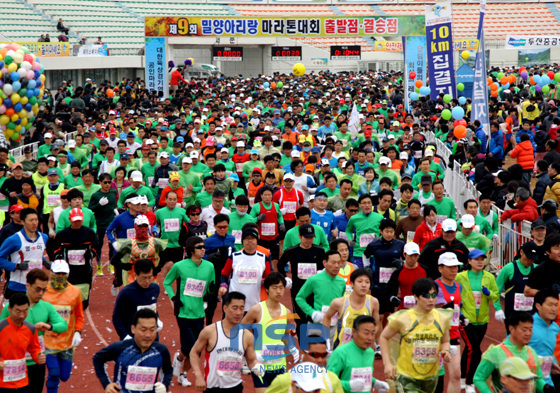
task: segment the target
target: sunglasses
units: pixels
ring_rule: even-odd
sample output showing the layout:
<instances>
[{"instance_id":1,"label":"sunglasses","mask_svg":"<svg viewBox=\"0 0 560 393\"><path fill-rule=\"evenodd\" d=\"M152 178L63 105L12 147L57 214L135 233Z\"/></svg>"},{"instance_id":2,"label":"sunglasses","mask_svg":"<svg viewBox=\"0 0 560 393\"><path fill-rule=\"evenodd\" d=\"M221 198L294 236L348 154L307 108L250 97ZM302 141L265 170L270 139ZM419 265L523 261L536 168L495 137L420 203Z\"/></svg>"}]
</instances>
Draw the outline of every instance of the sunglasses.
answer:
<instances>
[{"instance_id":1,"label":"sunglasses","mask_svg":"<svg viewBox=\"0 0 560 393\"><path fill-rule=\"evenodd\" d=\"M195 246L194 249L198 249L198 250L202 249L206 249L206 246L204 245L197 245L199 246Z\"/></svg>"},{"instance_id":2,"label":"sunglasses","mask_svg":"<svg viewBox=\"0 0 560 393\"><path fill-rule=\"evenodd\" d=\"M102 184L109 184L112 182L110 181L103 181Z\"/></svg>"},{"instance_id":3,"label":"sunglasses","mask_svg":"<svg viewBox=\"0 0 560 393\"><path fill-rule=\"evenodd\" d=\"M228 225L219 225L221 226L216 226L216 228L221 229L227 229L228 227Z\"/></svg>"},{"instance_id":4,"label":"sunglasses","mask_svg":"<svg viewBox=\"0 0 560 393\"><path fill-rule=\"evenodd\" d=\"M353 213L357 213L358 211L358 209L349 209L349 212Z\"/></svg>"},{"instance_id":5,"label":"sunglasses","mask_svg":"<svg viewBox=\"0 0 560 393\"><path fill-rule=\"evenodd\" d=\"M314 358L327 358L328 354L328 352L309 352L308 354Z\"/></svg>"},{"instance_id":6,"label":"sunglasses","mask_svg":"<svg viewBox=\"0 0 560 393\"><path fill-rule=\"evenodd\" d=\"M421 296L427 299L436 299L438 295L437 293L430 293L426 294L424 294Z\"/></svg>"},{"instance_id":7,"label":"sunglasses","mask_svg":"<svg viewBox=\"0 0 560 393\"><path fill-rule=\"evenodd\" d=\"M199 216L202 214L199 212L197 213L192 213L189 215L194 216Z\"/></svg>"},{"instance_id":8,"label":"sunglasses","mask_svg":"<svg viewBox=\"0 0 560 393\"><path fill-rule=\"evenodd\" d=\"M147 228L150 226L147 224L143 224L141 225L137 225L138 227L143 228Z\"/></svg>"}]
</instances>

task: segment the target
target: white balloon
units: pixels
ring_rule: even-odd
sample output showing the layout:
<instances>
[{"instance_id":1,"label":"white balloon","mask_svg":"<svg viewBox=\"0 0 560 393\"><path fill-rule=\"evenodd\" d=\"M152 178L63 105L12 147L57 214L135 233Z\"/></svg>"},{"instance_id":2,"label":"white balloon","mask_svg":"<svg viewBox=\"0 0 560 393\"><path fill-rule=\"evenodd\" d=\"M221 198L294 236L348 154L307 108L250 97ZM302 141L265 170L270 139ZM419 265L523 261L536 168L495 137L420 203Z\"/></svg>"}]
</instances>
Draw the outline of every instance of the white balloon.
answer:
<instances>
[{"instance_id":1,"label":"white balloon","mask_svg":"<svg viewBox=\"0 0 560 393\"><path fill-rule=\"evenodd\" d=\"M19 68L17 71L18 75L19 73L20 78L22 78L26 76L27 72L28 71L23 68Z\"/></svg>"},{"instance_id":2,"label":"white balloon","mask_svg":"<svg viewBox=\"0 0 560 393\"><path fill-rule=\"evenodd\" d=\"M28 71L32 69L32 65L31 63L27 61L23 61L23 63L21 65L22 68Z\"/></svg>"},{"instance_id":3,"label":"white balloon","mask_svg":"<svg viewBox=\"0 0 560 393\"><path fill-rule=\"evenodd\" d=\"M6 54L6 56L10 56L13 57L16 53L15 51L11 50L9 50Z\"/></svg>"},{"instance_id":4,"label":"white balloon","mask_svg":"<svg viewBox=\"0 0 560 393\"><path fill-rule=\"evenodd\" d=\"M16 62L17 64L21 64L23 61L23 54L17 53L13 56L14 62Z\"/></svg>"},{"instance_id":5,"label":"white balloon","mask_svg":"<svg viewBox=\"0 0 560 393\"><path fill-rule=\"evenodd\" d=\"M29 119L31 119L34 115L33 111L28 111L26 117Z\"/></svg>"},{"instance_id":6,"label":"white balloon","mask_svg":"<svg viewBox=\"0 0 560 393\"><path fill-rule=\"evenodd\" d=\"M13 88L11 84L5 84L3 87L3 92L8 96L10 96L12 94L13 90Z\"/></svg>"}]
</instances>

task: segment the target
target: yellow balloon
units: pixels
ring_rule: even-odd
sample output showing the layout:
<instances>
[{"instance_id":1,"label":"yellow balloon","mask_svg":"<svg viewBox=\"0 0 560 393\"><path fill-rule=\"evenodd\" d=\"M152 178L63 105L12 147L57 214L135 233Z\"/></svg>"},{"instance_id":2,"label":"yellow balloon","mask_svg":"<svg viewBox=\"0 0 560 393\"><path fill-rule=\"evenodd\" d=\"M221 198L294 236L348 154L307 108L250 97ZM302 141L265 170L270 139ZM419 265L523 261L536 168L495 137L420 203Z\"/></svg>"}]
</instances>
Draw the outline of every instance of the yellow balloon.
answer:
<instances>
[{"instance_id":1,"label":"yellow balloon","mask_svg":"<svg viewBox=\"0 0 560 393\"><path fill-rule=\"evenodd\" d=\"M293 66L293 72L296 76L300 76L304 75L306 70L304 64L300 63L298 63Z\"/></svg>"},{"instance_id":2,"label":"yellow balloon","mask_svg":"<svg viewBox=\"0 0 560 393\"><path fill-rule=\"evenodd\" d=\"M22 120L27 118L27 111L24 109L22 109L18 114L19 116Z\"/></svg>"},{"instance_id":3,"label":"yellow balloon","mask_svg":"<svg viewBox=\"0 0 560 393\"><path fill-rule=\"evenodd\" d=\"M465 52L464 50L461 54L461 57L466 60L467 59L470 57L470 53L469 52L465 50Z\"/></svg>"},{"instance_id":4,"label":"yellow balloon","mask_svg":"<svg viewBox=\"0 0 560 393\"><path fill-rule=\"evenodd\" d=\"M13 104L15 104L19 102L20 102L21 96L20 98L19 94L15 93L11 95L11 99Z\"/></svg>"},{"instance_id":5,"label":"yellow balloon","mask_svg":"<svg viewBox=\"0 0 560 393\"><path fill-rule=\"evenodd\" d=\"M10 118L7 115L3 114L4 115L0 115L0 125L6 125L10 122Z\"/></svg>"},{"instance_id":6,"label":"yellow balloon","mask_svg":"<svg viewBox=\"0 0 560 393\"><path fill-rule=\"evenodd\" d=\"M22 127L21 125L17 125L14 130L16 132L17 132L21 131Z\"/></svg>"},{"instance_id":7,"label":"yellow balloon","mask_svg":"<svg viewBox=\"0 0 560 393\"><path fill-rule=\"evenodd\" d=\"M21 125L23 126L27 125L28 121L27 117L23 118L21 120Z\"/></svg>"},{"instance_id":8,"label":"yellow balloon","mask_svg":"<svg viewBox=\"0 0 560 393\"><path fill-rule=\"evenodd\" d=\"M0 54L0 60L3 60L3 56L4 55Z\"/></svg>"},{"instance_id":9,"label":"yellow balloon","mask_svg":"<svg viewBox=\"0 0 560 393\"><path fill-rule=\"evenodd\" d=\"M16 122L19 118L19 115L16 113L15 113L10 117L12 118L10 118L12 122Z\"/></svg>"},{"instance_id":10,"label":"yellow balloon","mask_svg":"<svg viewBox=\"0 0 560 393\"><path fill-rule=\"evenodd\" d=\"M11 73L17 71L17 64L13 62L12 63L8 65L7 69L9 73Z\"/></svg>"},{"instance_id":11,"label":"yellow balloon","mask_svg":"<svg viewBox=\"0 0 560 393\"><path fill-rule=\"evenodd\" d=\"M23 96L25 97L21 97L20 102L22 105L26 105L28 103L29 99L27 96ZM1 97L0 99L0 105L1 103Z\"/></svg>"},{"instance_id":12,"label":"yellow balloon","mask_svg":"<svg viewBox=\"0 0 560 393\"><path fill-rule=\"evenodd\" d=\"M44 74L41 74L39 79L43 82L44 82L46 78Z\"/></svg>"},{"instance_id":13,"label":"yellow balloon","mask_svg":"<svg viewBox=\"0 0 560 393\"><path fill-rule=\"evenodd\" d=\"M0 70L0 78L1 78L3 74ZM0 62L2 60L2 56L0 54Z\"/></svg>"},{"instance_id":14,"label":"yellow balloon","mask_svg":"<svg viewBox=\"0 0 560 393\"><path fill-rule=\"evenodd\" d=\"M10 129L8 129L5 131L5 135L7 139L10 139L12 137L14 130Z\"/></svg>"}]
</instances>

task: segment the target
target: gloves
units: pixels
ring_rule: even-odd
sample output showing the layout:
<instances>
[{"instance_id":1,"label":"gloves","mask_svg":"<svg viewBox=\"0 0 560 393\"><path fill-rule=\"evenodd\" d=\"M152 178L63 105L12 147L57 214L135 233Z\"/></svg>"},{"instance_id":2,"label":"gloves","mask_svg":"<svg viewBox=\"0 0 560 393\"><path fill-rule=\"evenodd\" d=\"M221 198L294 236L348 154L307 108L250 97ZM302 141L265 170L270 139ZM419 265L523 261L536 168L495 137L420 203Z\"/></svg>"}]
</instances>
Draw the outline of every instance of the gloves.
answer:
<instances>
[{"instance_id":1,"label":"gloves","mask_svg":"<svg viewBox=\"0 0 560 393\"><path fill-rule=\"evenodd\" d=\"M546 384L543 388L543 393L555 393L556 391L554 387L555 386L549 385L551 384Z\"/></svg>"},{"instance_id":2,"label":"gloves","mask_svg":"<svg viewBox=\"0 0 560 393\"><path fill-rule=\"evenodd\" d=\"M291 353L292 355L294 364L295 364L299 363L300 358L300 354L298 348L296 347L294 347Z\"/></svg>"},{"instance_id":3,"label":"gloves","mask_svg":"<svg viewBox=\"0 0 560 393\"><path fill-rule=\"evenodd\" d=\"M118 216L120 213L118 209L116 208L115 207L114 212L115 216Z\"/></svg>"},{"instance_id":4,"label":"gloves","mask_svg":"<svg viewBox=\"0 0 560 393\"><path fill-rule=\"evenodd\" d=\"M354 379L356 380L352 380L349 382L350 386L350 390L353 392L361 392L365 390L365 383L363 379Z\"/></svg>"},{"instance_id":5,"label":"gloves","mask_svg":"<svg viewBox=\"0 0 560 393\"><path fill-rule=\"evenodd\" d=\"M72 347L76 348L77 347L79 346L82 341L81 334L80 332L75 332L73 336L72 343Z\"/></svg>"},{"instance_id":6,"label":"gloves","mask_svg":"<svg viewBox=\"0 0 560 393\"><path fill-rule=\"evenodd\" d=\"M257 362L262 363L264 363L264 359L262 355L259 351L255 351L255 355L256 355Z\"/></svg>"},{"instance_id":7,"label":"gloves","mask_svg":"<svg viewBox=\"0 0 560 393\"><path fill-rule=\"evenodd\" d=\"M388 383L384 381L376 380L374 384L374 389L380 393L388 393L389 391L389 385Z\"/></svg>"},{"instance_id":8,"label":"gloves","mask_svg":"<svg viewBox=\"0 0 560 393\"><path fill-rule=\"evenodd\" d=\"M121 263L121 269L127 271L128 271L132 270L133 266L133 264L129 263Z\"/></svg>"},{"instance_id":9,"label":"gloves","mask_svg":"<svg viewBox=\"0 0 560 393\"><path fill-rule=\"evenodd\" d=\"M313 322L318 323L322 323L324 315L324 313L319 311L314 311L312 315L312 318Z\"/></svg>"},{"instance_id":10,"label":"gloves","mask_svg":"<svg viewBox=\"0 0 560 393\"><path fill-rule=\"evenodd\" d=\"M260 214L259 216L258 214L257 221L259 222L264 220L265 218L266 220L266 214Z\"/></svg>"},{"instance_id":11,"label":"gloves","mask_svg":"<svg viewBox=\"0 0 560 393\"><path fill-rule=\"evenodd\" d=\"M107 197L103 197L99 200L99 204L102 206L104 206L108 204L108 202L109 202Z\"/></svg>"},{"instance_id":12,"label":"gloves","mask_svg":"<svg viewBox=\"0 0 560 393\"><path fill-rule=\"evenodd\" d=\"M263 364L257 363L252 369L251 367L251 372L260 377L263 377L265 374L265 367Z\"/></svg>"},{"instance_id":13,"label":"gloves","mask_svg":"<svg viewBox=\"0 0 560 393\"><path fill-rule=\"evenodd\" d=\"M287 213L287 209L285 208L281 208L280 211L282 215L285 215Z\"/></svg>"},{"instance_id":14,"label":"gloves","mask_svg":"<svg viewBox=\"0 0 560 393\"><path fill-rule=\"evenodd\" d=\"M157 393L166 393L167 391L165 385L160 382L158 382L154 384L154 392Z\"/></svg>"},{"instance_id":15,"label":"gloves","mask_svg":"<svg viewBox=\"0 0 560 393\"><path fill-rule=\"evenodd\" d=\"M119 291L119 287L115 286L111 286L111 293L113 297L116 297L118 295Z\"/></svg>"},{"instance_id":16,"label":"gloves","mask_svg":"<svg viewBox=\"0 0 560 393\"><path fill-rule=\"evenodd\" d=\"M482 289L482 293L486 296L490 296L491 292L490 291L487 287L483 286Z\"/></svg>"},{"instance_id":17,"label":"gloves","mask_svg":"<svg viewBox=\"0 0 560 393\"><path fill-rule=\"evenodd\" d=\"M53 238L56 237L56 231L54 229L50 229L49 232L49 237Z\"/></svg>"},{"instance_id":18,"label":"gloves","mask_svg":"<svg viewBox=\"0 0 560 393\"><path fill-rule=\"evenodd\" d=\"M503 310L499 310L495 312L495 318L497 322L503 323L505 319L505 314Z\"/></svg>"},{"instance_id":19,"label":"gloves","mask_svg":"<svg viewBox=\"0 0 560 393\"><path fill-rule=\"evenodd\" d=\"M280 224L279 227L279 232L281 233L285 233L286 229L285 225L284 224Z\"/></svg>"},{"instance_id":20,"label":"gloves","mask_svg":"<svg viewBox=\"0 0 560 393\"><path fill-rule=\"evenodd\" d=\"M292 283L293 283L291 278L287 277L285 278L286 280L286 289L291 289L292 287Z\"/></svg>"},{"instance_id":21,"label":"gloves","mask_svg":"<svg viewBox=\"0 0 560 393\"><path fill-rule=\"evenodd\" d=\"M460 325L464 327L469 325L470 322L468 318L465 318L462 314L459 319L460 323Z\"/></svg>"},{"instance_id":22,"label":"gloves","mask_svg":"<svg viewBox=\"0 0 560 393\"><path fill-rule=\"evenodd\" d=\"M21 270L23 271L28 270L29 266L29 262L25 261L19 262L21 263L16 264L15 269L17 270Z\"/></svg>"},{"instance_id":23,"label":"gloves","mask_svg":"<svg viewBox=\"0 0 560 393\"><path fill-rule=\"evenodd\" d=\"M356 244L356 241L352 240L350 242L350 240L348 241L349 243L350 248L355 248Z\"/></svg>"},{"instance_id":24,"label":"gloves","mask_svg":"<svg viewBox=\"0 0 560 393\"><path fill-rule=\"evenodd\" d=\"M177 316L179 315L180 310L183 305L182 301L180 299L179 295L175 295L171 300L173 301L174 307L174 315Z\"/></svg>"},{"instance_id":25,"label":"gloves","mask_svg":"<svg viewBox=\"0 0 560 393\"><path fill-rule=\"evenodd\" d=\"M129 335L125 336L126 337L122 340L124 341L125 340L131 339L133 338Z\"/></svg>"},{"instance_id":26,"label":"gloves","mask_svg":"<svg viewBox=\"0 0 560 393\"><path fill-rule=\"evenodd\" d=\"M162 330L163 328L163 323L158 317L157 322L157 330L158 332Z\"/></svg>"},{"instance_id":27,"label":"gloves","mask_svg":"<svg viewBox=\"0 0 560 393\"><path fill-rule=\"evenodd\" d=\"M204 309L206 310L208 306L208 304L209 303L205 302L202 304L204 305Z\"/></svg>"},{"instance_id":28,"label":"gloves","mask_svg":"<svg viewBox=\"0 0 560 393\"><path fill-rule=\"evenodd\" d=\"M43 259L42 263L44 267L48 269L49 271L51 268L52 264L53 263L45 259Z\"/></svg>"},{"instance_id":29,"label":"gloves","mask_svg":"<svg viewBox=\"0 0 560 393\"><path fill-rule=\"evenodd\" d=\"M493 234L492 239L493 240L495 240L499 238L499 235L497 234Z\"/></svg>"},{"instance_id":30,"label":"gloves","mask_svg":"<svg viewBox=\"0 0 560 393\"><path fill-rule=\"evenodd\" d=\"M390 299L391 305L394 307L398 307L400 304L402 300L402 299L397 296L391 296Z\"/></svg>"},{"instance_id":31,"label":"gloves","mask_svg":"<svg viewBox=\"0 0 560 393\"><path fill-rule=\"evenodd\" d=\"M116 241L112 243L112 245L115 251L117 252L119 251L119 247L117 241Z\"/></svg>"}]
</instances>

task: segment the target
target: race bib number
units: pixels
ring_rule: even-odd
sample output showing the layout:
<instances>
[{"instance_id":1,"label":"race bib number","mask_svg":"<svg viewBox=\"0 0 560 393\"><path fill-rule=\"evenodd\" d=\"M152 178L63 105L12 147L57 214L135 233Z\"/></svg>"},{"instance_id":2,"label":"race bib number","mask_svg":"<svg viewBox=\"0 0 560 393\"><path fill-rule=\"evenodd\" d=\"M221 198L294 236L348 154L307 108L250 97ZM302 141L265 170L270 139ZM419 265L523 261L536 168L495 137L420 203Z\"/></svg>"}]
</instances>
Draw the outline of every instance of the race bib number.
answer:
<instances>
[{"instance_id":1,"label":"race bib number","mask_svg":"<svg viewBox=\"0 0 560 393\"><path fill-rule=\"evenodd\" d=\"M238 271L238 280L240 284L257 284L258 280L258 268L254 267L240 267Z\"/></svg>"},{"instance_id":2,"label":"race bib number","mask_svg":"<svg viewBox=\"0 0 560 393\"><path fill-rule=\"evenodd\" d=\"M19 359L17 360L4 360L3 378L3 382L13 382L18 381L25 378L27 369L26 364L26 359Z\"/></svg>"},{"instance_id":3,"label":"race bib number","mask_svg":"<svg viewBox=\"0 0 560 393\"><path fill-rule=\"evenodd\" d=\"M342 343L343 344L347 343L351 341L353 337L352 328L346 327L343 330L342 341L341 339Z\"/></svg>"},{"instance_id":4,"label":"race bib number","mask_svg":"<svg viewBox=\"0 0 560 393\"><path fill-rule=\"evenodd\" d=\"M448 216L444 215L437 215L436 218L436 222L442 224L444 220L448 219Z\"/></svg>"},{"instance_id":5,"label":"race bib number","mask_svg":"<svg viewBox=\"0 0 560 393\"><path fill-rule=\"evenodd\" d=\"M26 276L28 272L34 269L42 269L42 261L40 260L31 260L30 262L29 260L28 268L25 272L25 274Z\"/></svg>"},{"instance_id":6,"label":"race bib number","mask_svg":"<svg viewBox=\"0 0 560 393\"><path fill-rule=\"evenodd\" d=\"M45 347L44 336L42 335L37 337L39 338L38 339L41 350L41 352L43 352L45 351ZM28 360L32 360L31 354L28 352L26 352L25 358L26 362Z\"/></svg>"},{"instance_id":7,"label":"race bib number","mask_svg":"<svg viewBox=\"0 0 560 393\"><path fill-rule=\"evenodd\" d=\"M48 196L47 194L47 206L51 207L58 206L58 205L60 202L60 195L53 194L49 194Z\"/></svg>"},{"instance_id":8,"label":"race bib number","mask_svg":"<svg viewBox=\"0 0 560 393\"><path fill-rule=\"evenodd\" d=\"M183 294L187 296L198 297L203 297L204 292L206 283L207 282L203 280L199 280L192 278L187 278L187 281L184 288L184 292Z\"/></svg>"},{"instance_id":9,"label":"race bib number","mask_svg":"<svg viewBox=\"0 0 560 393\"><path fill-rule=\"evenodd\" d=\"M476 309L480 309L482 293L479 291L473 291L474 301L475 299L475 305Z\"/></svg>"},{"instance_id":10,"label":"race bib number","mask_svg":"<svg viewBox=\"0 0 560 393\"><path fill-rule=\"evenodd\" d=\"M388 283L391 277L391 276L396 269L397 268L388 268L380 267L379 272L379 282L384 284Z\"/></svg>"},{"instance_id":11,"label":"race bib number","mask_svg":"<svg viewBox=\"0 0 560 393\"><path fill-rule=\"evenodd\" d=\"M172 218L170 219L164 219L164 230L167 232L175 232L179 231L179 227L180 227L178 218Z\"/></svg>"},{"instance_id":12,"label":"race bib number","mask_svg":"<svg viewBox=\"0 0 560 393\"><path fill-rule=\"evenodd\" d=\"M345 295L351 295L353 293L353 289L351 285L346 285L345 290Z\"/></svg>"},{"instance_id":13,"label":"race bib number","mask_svg":"<svg viewBox=\"0 0 560 393\"><path fill-rule=\"evenodd\" d=\"M125 388L130 391L153 391L156 382L157 372L157 367L128 366L127 371L127 377L126 381Z\"/></svg>"},{"instance_id":14,"label":"race bib number","mask_svg":"<svg viewBox=\"0 0 560 393\"><path fill-rule=\"evenodd\" d=\"M344 147L346 147L348 143L348 140L344 139L342 139L343 148Z\"/></svg>"},{"instance_id":15,"label":"race bib number","mask_svg":"<svg viewBox=\"0 0 560 393\"><path fill-rule=\"evenodd\" d=\"M460 309L459 305L455 304L454 305L453 314L451 322L451 326L456 327L460 326L459 325L460 319Z\"/></svg>"},{"instance_id":16,"label":"race bib number","mask_svg":"<svg viewBox=\"0 0 560 393\"><path fill-rule=\"evenodd\" d=\"M261 354L265 360L264 363L267 364L272 364L277 363L283 359L284 351L280 349L271 349L265 345L264 344L262 348ZM275 345L279 347L279 344Z\"/></svg>"},{"instance_id":17,"label":"race bib number","mask_svg":"<svg viewBox=\"0 0 560 393\"><path fill-rule=\"evenodd\" d=\"M338 313L335 313L331 318L331 326L335 326L337 324L338 318ZM327 305L323 305L322 307L322 311L325 315L330 307Z\"/></svg>"},{"instance_id":18,"label":"race bib number","mask_svg":"<svg viewBox=\"0 0 560 393\"><path fill-rule=\"evenodd\" d=\"M540 359L542 364L541 363L541 368L543 376L543 379L551 378L550 377L553 360L553 356L539 356Z\"/></svg>"},{"instance_id":19,"label":"race bib number","mask_svg":"<svg viewBox=\"0 0 560 393\"><path fill-rule=\"evenodd\" d=\"M439 341L427 340L418 340L413 342L413 357L412 362L418 364L429 364L437 362L439 357Z\"/></svg>"},{"instance_id":20,"label":"race bib number","mask_svg":"<svg viewBox=\"0 0 560 393\"><path fill-rule=\"evenodd\" d=\"M250 207L253 207L255 203L255 197L249 197L249 203Z\"/></svg>"},{"instance_id":21,"label":"race bib number","mask_svg":"<svg viewBox=\"0 0 560 393\"><path fill-rule=\"evenodd\" d=\"M68 253L68 261L69 265L75 265L79 266L81 265L85 265L85 250L69 250Z\"/></svg>"},{"instance_id":22,"label":"race bib number","mask_svg":"<svg viewBox=\"0 0 560 393\"><path fill-rule=\"evenodd\" d=\"M365 384L364 391L368 391L367 392L371 391L372 379L373 367L362 367L360 368L352 368L350 380L352 381L355 380L363 380Z\"/></svg>"},{"instance_id":23,"label":"race bib number","mask_svg":"<svg viewBox=\"0 0 560 393\"><path fill-rule=\"evenodd\" d=\"M348 240L347 236L345 231L339 230L338 237L338 238L346 240Z\"/></svg>"},{"instance_id":24,"label":"race bib number","mask_svg":"<svg viewBox=\"0 0 560 393\"><path fill-rule=\"evenodd\" d=\"M416 301L414 297L415 296L405 296L403 300L404 307L408 309L413 307L416 305Z\"/></svg>"},{"instance_id":25,"label":"race bib number","mask_svg":"<svg viewBox=\"0 0 560 393\"><path fill-rule=\"evenodd\" d=\"M61 305L53 304L53 305L57 312L67 323L70 321L71 313L72 310L70 305Z\"/></svg>"},{"instance_id":26,"label":"race bib number","mask_svg":"<svg viewBox=\"0 0 560 393\"><path fill-rule=\"evenodd\" d=\"M310 263L299 263L298 266L298 270L297 272L298 278L305 280L314 275L317 274L317 268L316 264Z\"/></svg>"},{"instance_id":27,"label":"race bib number","mask_svg":"<svg viewBox=\"0 0 560 393\"><path fill-rule=\"evenodd\" d=\"M417 159L422 158L422 150L417 150L413 151L413 157Z\"/></svg>"},{"instance_id":28,"label":"race bib number","mask_svg":"<svg viewBox=\"0 0 560 393\"><path fill-rule=\"evenodd\" d=\"M151 187L153 183L154 177L152 176L153 177L148 177L148 186L149 186Z\"/></svg>"},{"instance_id":29,"label":"race bib number","mask_svg":"<svg viewBox=\"0 0 560 393\"><path fill-rule=\"evenodd\" d=\"M375 235L371 233L364 233L366 234L361 234L359 240L360 247L363 248L367 247L368 244L375 240Z\"/></svg>"},{"instance_id":30,"label":"race bib number","mask_svg":"<svg viewBox=\"0 0 560 393\"><path fill-rule=\"evenodd\" d=\"M158 178L158 183L157 183L159 188L162 189L166 187L169 183L169 179L167 178L160 178L159 180Z\"/></svg>"},{"instance_id":31,"label":"race bib number","mask_svg":"<svg viewBox=\"0 0 560 393\"><path fill-rule=\"evenodd\" d=\"M242 244L242 231L240 230L232 230L232 234L235 238L235 244Z\"/></svg>"},{"instance_id":32,"label":"race bib number","mask_svg":"<svg viewBox=\"0 0 560 393\"><path fill-rule=\"evenodd\" d=\"M275 236L276 234L276 223L262 223L262 235L265 236Z\"/></svg>"},{"instance_id":33,"label":"race bib number","mask_svg":"<svg viewBox=\"0 0 560 393\"><path fill-rule=\"evenodd\" d=\"M136 237L136 233L134 228L130 228L126 230L127 238L128 239L132 239Z\"/></svg>"},{"instance_id":34,"label":"race bib number","mask_svg":"<svg viewBox=\"0 0 560 393\"><path fill-rule=\"evenodd\" d=\"M236 163L235 166L237 172L242 172L243 170L243 163Z\"/></svg>"},{"instance_id":35,"label":"race bib number","mask_svg":"<svg viewBox=\"0 0 560 393\"><path fill-rule=\"evenodd\" d=\"M240 377L240 373L242 366L242 361L238 358L233 356L223 355L218 357L216 368L218 376L225 377L231 377L236 376Z\"/></svg>"},{"instance_id":36,"label":"race bib number","mask_svg":"<svg viewBox=\"0 0 560 393\"><path fill-rule=\"evenodd\" d=\"M6 196L5 195L0 193L0 201L4 201L6 200Z\"/></svg>"},{"instance_id":37,"label":"race bib number","mask_svg":"<svg viewBox=\"0 0 560 393\"><path fill-rule=\"evenodd\" d=\"M283 201L283 206L286 210L286 213L295 213L297 209L297 202L291 201L285 201L284 203Z\"/></svg>"},{"instance_id":38,"label":"race bib number","mask_svg":"<svg viewBox=\"0 0 560 393\"><path fill-rule=\"evenodd\" d=\"M415 241L414 240L415 232L409 231L407 231L407 235L406 240L407 243Z\"/></svg>"},{"instance_id":39,"label":"race bib number","mask_svg":"<svg viewBox=\"0 0 560 393\"><path fill-rule=\"evenodd\" d=\"M155 311L153 312L157 312L157 304L155 303L147 305L141 305L137 306L137 311L138 311L142 309L149 309Z\"/></svg>"},{"instance_id":40,"label":"race bib number","mask_svg":"<svg viewBox=\"0 0 560 393\"><path fill-rule=\"evenodd\" d=\"M514 302L514 310L517 311L531 311L533 307L534 298L529 298L524 296L524 294L520 293L515 293Z\"/></svg>"}]
</instances>

